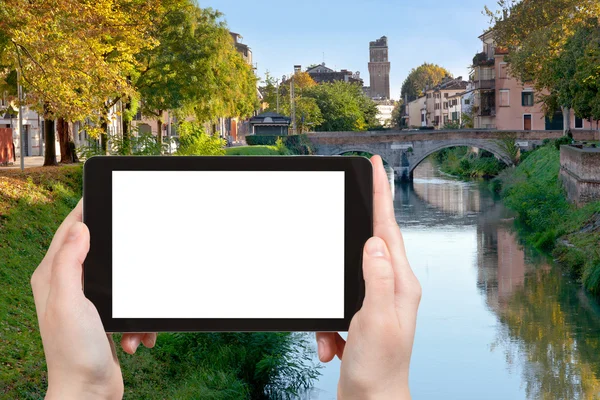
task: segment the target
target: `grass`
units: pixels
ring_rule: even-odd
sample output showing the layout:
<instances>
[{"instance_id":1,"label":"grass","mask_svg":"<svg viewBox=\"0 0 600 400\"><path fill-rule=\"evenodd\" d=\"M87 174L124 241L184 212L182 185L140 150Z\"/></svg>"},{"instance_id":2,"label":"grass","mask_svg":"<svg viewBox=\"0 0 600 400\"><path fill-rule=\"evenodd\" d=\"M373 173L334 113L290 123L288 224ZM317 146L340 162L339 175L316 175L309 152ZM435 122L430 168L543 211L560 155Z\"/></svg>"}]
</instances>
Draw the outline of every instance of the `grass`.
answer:
<instances>
[{"instance_id":1,"label":"grass","mask_svg":"<svg viewBox=\"0 0 600 400\"><path fill-rule=\"evenodd\" d=\"M600 242L600 202L594 202L579 208L569 202L559 179L560 163L560 151L551 143L530 153L518 167L504 170L492 184L500 194L507 206L518 213L518 221L525 241L542 251L553 254L557 261L568 268L575 276L581 278L584 287L595 294L600 294L600 254L597 247Z\"/></svg>"},{"instance_id":2,"label":"grass","mask_svg":"<svg viewBox=\"0 0 600 400\"><path fill-rule=\"evenodd\" d=\"M300 335L285 333L259 333L174 334L164 333L159 335L155 349L150 350L141 346L133 357L118 349L125 385L125 399L212 399L216 400L259 399L280 399L293 398L296 392L311 385L318 374L318 369L312 361L314 350L309 338ZM47 384L46 367L29 280L31 275L43 257L58 226L80 199L82 183L82 166L67 167L27 169L24 174L17 170L0 170L0 398L21 399L40 399L44 397ZM117 334L114 341L119 342L120 338Z\"/></svg>"},{"instance_id":3,"label":"grass","mask_svg":"<svg viewBox=\"0 0 600 400\"><path fill-rule=\"evenodd\" d=\"M263 156L281 155L279 150L276 146L258 145L254 146L248 146L230 147L225 150L226 155L240 155Z\"/></svg>"}]
</instances>

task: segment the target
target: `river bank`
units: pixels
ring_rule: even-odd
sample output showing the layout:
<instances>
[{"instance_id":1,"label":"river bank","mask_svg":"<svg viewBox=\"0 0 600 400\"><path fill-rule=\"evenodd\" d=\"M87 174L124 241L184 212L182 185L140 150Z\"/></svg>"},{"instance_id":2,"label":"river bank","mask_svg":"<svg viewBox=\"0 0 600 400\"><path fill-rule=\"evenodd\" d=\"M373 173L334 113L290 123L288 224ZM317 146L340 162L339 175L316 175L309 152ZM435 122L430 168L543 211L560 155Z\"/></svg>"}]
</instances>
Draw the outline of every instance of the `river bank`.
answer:
<instances>
[{"instance_id":1,"label":"river bank","mask_svg":"<svg viewBox=\"0 0 600 400\"><path fill-rule=\"evenodd\" d=\"M529 153L527 158L517 167L505 169L491 182L491 186L501 197L507 207L517 212L517 221L525 241L534 247L553 256L559 264L563 265L576 277L580 279L586 289L595 294L600 294L600 253L598 246L600 239L600 202L594 202L579 208L569 202L559 179L560 163L560 152L552 142Z\"/></svg>"},{"instance_id":2,"label":"river bank","mask_svg":"<svg viewBox=\"0 0 600 400\"><path fill-rule=\"evenodd\" d=\"M306 360L306 354L315 353L313 336L285 333L255 333L172 334L163 333L158 336L156 347L150 351L141 345L134 356L127 355L117 346L118 353L126 389L125 398L138 399L162 399L166 398L227 400L277 398L291 398L296 391L309 385L318 374L315 364ZM23 173L17 170L0 170L0 359L2 363L0 378L0 398L23 399L38 399L44 397L47 384L46 366L30 284L31 275L43 257L59 224L82 197L82 165L64 167L32 168ZM177 249L177 242L170 242L168 246ZM115 335L115 342L120 342L120 335ZM156 214L147 218L158 218L163 216Z\"/></svg>"}]
</instances>

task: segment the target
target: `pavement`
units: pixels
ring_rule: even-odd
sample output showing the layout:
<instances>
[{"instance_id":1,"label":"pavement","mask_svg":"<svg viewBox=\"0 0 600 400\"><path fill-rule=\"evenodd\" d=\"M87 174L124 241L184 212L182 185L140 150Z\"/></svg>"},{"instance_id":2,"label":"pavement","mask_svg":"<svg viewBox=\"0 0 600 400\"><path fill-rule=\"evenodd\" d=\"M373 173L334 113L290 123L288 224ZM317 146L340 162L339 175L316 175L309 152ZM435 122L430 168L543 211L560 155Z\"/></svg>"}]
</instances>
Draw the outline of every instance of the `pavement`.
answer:
<instances>
[{"instance_id":1,"label":"pavement","mask_svg":"<svg viewBox=\"0 0 600 400\"><path fill-rule=\"evenodd\" d=\"M29 157L25 157L24 160L25 168L39 167L43 166L44 160L44 156L33 156ZM17 157L16 162L11 163L7 166L0 166L0 171L7 169L20 169L20 157Z\"/></svg>"}]
</instances>

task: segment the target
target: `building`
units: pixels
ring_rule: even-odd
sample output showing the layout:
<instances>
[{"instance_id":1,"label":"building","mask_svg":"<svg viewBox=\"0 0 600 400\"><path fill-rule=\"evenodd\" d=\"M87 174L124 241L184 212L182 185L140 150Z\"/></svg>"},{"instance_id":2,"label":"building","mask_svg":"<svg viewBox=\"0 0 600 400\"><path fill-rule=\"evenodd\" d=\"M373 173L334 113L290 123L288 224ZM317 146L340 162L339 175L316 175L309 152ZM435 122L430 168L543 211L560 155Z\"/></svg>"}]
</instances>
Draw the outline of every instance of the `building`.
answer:
<instances>
[{"instance_id":1,"label":"building","mask_svg":"<svg viewBox=\"0 0 600 400\"><path fill-rule=\"evenodd\" d=\"M354 72L344 69L340 71L336 71L326 66L327 64L323 63L309 67L308 67L306 71L309 75L317 84L328 83L332 83L337 81L341 81L360 84L362 88L364 82L360 76L360 72Z\"/></svg>"},{"instance_id":2,"label":"building","mask_svg":"<svg viewBox=\"0 0 600 400\"><path fill-rule=\"evenodd\" d=\"M451 121L450 106L450 98L456 95L464 93L468 86L468 82L462 80L462 76L457 78L446 78L438 85L432 88L425 88L425 118L426 126L433 127L437 129L441 129ZM458 103L458 97L453 99Z\"/></svg>"},{"instance_id":3,"label":"building","mask_svg":"<svg viewBox=\"0 0 600 400\"><path fill-rule=\"evenodd\" d=\"M466 123L463 119L463 115L471 115L473 104L473 99L474 95L473 88L473 82L468 82L465 92L457 93L448 97L449 115L449 121L454 124L458 124L459 128L464 128Z\"/></svg>"},{"instance_id":4,"label":"building","mask_svg":"<svg viewBox=\"0 0 600 400\"><path fill-rule=\"evenodd\" d=\"M250 133L254 135L275 135L277 136L288 135L289 127L291 124L291 118L272 112L266 112L250 118L249 125L250 123Z\"/></svg>"},{"instance_id":5,"label":"building","mask_svg":"<svg viewBox=\"0 0 600 400\"><path fill-rule=\"evenodd\" d=\"M423 127L427 126L426 117L426 96L423 96L407 104L405 112L408 117L407 126L413 128Z\"/></svg>"},{"instance_id":6,"label":"building","mask_svg":"<svg viewBox=\"0 0 600 400\"><path fill-rule=\"evenodd\" d=\"M248 45L241 43L242 37L241 35L233 32L229 32L232 37L234 41L235 46L237 50L242 56L246 62L250 65L253 65L253 61L252 52Z\"/></svg>"},{"instance_id":7,"label":"building","mask_svg":"<svg viewBox=\"0 0 600 400\"><path fill-rule=\"evenodd\" d=\"M395 102L390 100L384 100L382 101L378 101L376 107L378 109L378 113L376 117L380 124L385 127L391 127L392 123L392 114L395 106Z\"/></svg>"},{"instance_id":8,"label":"building","mask_svg":"<svg viewBox=\"0 0 600 400\"><path fill-rule=\"evenodd\" d=\"M475 128L482 129L515 130L564 130L565 126L563 112L559 109L552 118L546 117L532 83L522 82L509 74L507 62L505 60L507 53L506 49L500 48L495 45L492 29L479 37L482 41L483 47L482 52L477 54L473 60L473 112ZM575 116L571 109L570 124L567 128L572 130L579 129L598 129L598 124L594 121L585 121Z\"/></svg>"},{"instance_id":9,"label":"building","mask_svg":"<svg viewBox=\"0 0 600 400\"><path fill-rule=\"evenodd\" d=\"M386 35L377 40L370 42L370 61L368 65L370 77L370 97L379 100L386 100L390 99L390 76L391 64L388 58L388 41Z\"/></svg>"}]
</instances>

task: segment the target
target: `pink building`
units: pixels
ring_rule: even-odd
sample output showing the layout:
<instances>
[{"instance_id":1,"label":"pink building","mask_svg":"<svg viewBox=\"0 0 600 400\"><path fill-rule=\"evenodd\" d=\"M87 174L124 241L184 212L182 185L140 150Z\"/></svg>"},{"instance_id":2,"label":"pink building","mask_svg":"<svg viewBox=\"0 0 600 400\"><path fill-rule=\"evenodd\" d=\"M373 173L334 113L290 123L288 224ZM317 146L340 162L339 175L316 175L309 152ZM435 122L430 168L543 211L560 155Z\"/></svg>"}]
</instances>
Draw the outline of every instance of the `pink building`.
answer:
<instances>
[{"instance_id":1,"label":"pink building","mask_svg":"<svg viewBox=\"0 0 600 400\"><path fill-rule=\"evenodd\" d=\"M524 83L509 74L507 64L504 60L507 53L504 49L496 47L493 38L493 31L489 31L479 37L483 43L483 51L475 56L473 63L474 105L473 110L475 128L482 129L515 130L563 130L565 121L562 112L558 109L553 118L546 118L532 83ZM598 123L594 121L585 121L575 116L571 110L570 130L589 130L598 129Z\"/></svg>"}]
</instances>

